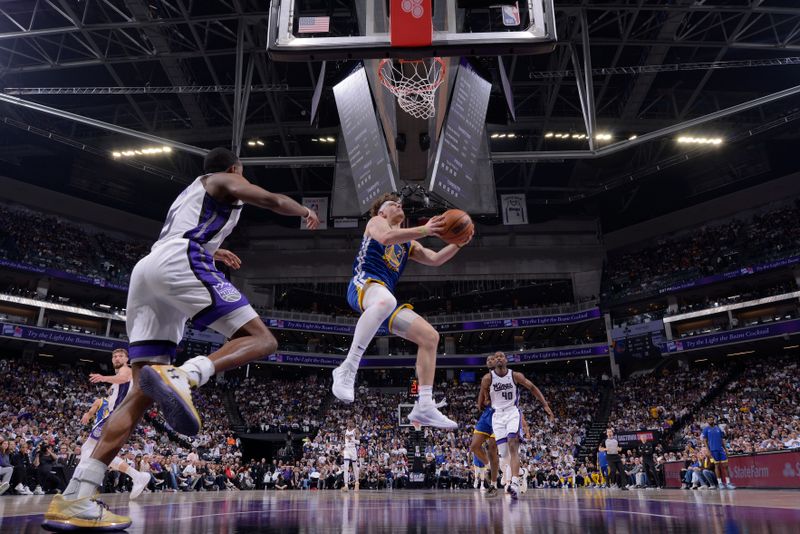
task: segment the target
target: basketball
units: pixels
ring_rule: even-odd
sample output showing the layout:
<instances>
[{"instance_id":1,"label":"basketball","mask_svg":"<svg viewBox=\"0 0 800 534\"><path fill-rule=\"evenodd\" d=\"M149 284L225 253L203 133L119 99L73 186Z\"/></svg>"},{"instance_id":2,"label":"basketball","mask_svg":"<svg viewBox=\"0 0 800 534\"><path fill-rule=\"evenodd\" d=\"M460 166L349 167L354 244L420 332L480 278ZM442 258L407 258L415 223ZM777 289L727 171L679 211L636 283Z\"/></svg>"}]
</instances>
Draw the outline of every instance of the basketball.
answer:
<instances>
[{"instance_id":1,"label":"basketball","mask_svg":"<svg viewBox=\"0 0 800 534\"><path fill-rule=\"evenodd\" d=\"M469 215L464 211L456 209L446 210L442 215L444 219L445 227L439 237L448 244L459 244L466 239L474 227L473 223Z\"/></svg>"}]
</instances>

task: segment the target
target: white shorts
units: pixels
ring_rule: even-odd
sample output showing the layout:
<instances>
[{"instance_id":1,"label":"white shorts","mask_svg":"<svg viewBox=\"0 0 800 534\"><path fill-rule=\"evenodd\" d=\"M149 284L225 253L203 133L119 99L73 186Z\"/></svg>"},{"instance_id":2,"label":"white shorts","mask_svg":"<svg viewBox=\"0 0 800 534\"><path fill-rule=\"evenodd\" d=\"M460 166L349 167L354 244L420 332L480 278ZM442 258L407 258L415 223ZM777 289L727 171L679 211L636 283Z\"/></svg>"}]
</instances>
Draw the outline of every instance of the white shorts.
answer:
<instances>
[{"instance_id":1,"label":"white shorts","mask_svg":"<svg viewBox=\"0 0 800 534\"><path fill-rule=\"evenodd\" d=\"M515 405L509 408L495 410L492 419L492 427L496 443L499 445L507 441L508 437L518 437L521 431L521 418L519 410Z\"/></svg>"},{"instance_id":2,"label":"white shorts","mask_svg":"<svg viewBox=\"0 0 800 534\"><path fill-rule=\"evenodd\" d=\"M258 316L248 301L225 277L214 265L213 256L196 242L181 238L166 242L155 249L137 263L132 272L127 301L127 331L129 339L129 357L131 362L171 363L174 358L177 345L182 338L186 321L191 318L194 325L200 328L208 327L229 338L245 324Z\"/></svg>"},{"instance_id":3,"label":"white shorts","mask_svg":"<svg viewBox=\"0 0 800 534\"><path fill-rule=\"evenodd\" d=\"M352 462L356 462L357 460L357 453L356 449L351 449L345 448L344 451L343 458L344 460L348 460Z\"/></svg>"}]
</instances>

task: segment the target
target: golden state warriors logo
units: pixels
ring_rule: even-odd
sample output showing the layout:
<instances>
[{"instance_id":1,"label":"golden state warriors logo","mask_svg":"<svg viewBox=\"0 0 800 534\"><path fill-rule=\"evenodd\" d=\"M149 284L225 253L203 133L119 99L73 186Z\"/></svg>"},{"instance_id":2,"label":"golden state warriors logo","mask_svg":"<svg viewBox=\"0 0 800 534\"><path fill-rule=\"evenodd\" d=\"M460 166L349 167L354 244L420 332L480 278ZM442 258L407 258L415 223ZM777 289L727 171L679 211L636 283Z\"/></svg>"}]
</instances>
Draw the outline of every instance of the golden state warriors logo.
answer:
<instances>
[{"instance_id":1,"label":"golden state warriors logo","mask_svg":"<svg viewBox=\"0 0 800 534\"><path fill-rule=\"evenodd\" d=\"M386 246L383 258L387 266L392 270L396 272L399 271L402 262L406 252L404 246L396 244L394 245Z\"/></svg>"}]
</instances>

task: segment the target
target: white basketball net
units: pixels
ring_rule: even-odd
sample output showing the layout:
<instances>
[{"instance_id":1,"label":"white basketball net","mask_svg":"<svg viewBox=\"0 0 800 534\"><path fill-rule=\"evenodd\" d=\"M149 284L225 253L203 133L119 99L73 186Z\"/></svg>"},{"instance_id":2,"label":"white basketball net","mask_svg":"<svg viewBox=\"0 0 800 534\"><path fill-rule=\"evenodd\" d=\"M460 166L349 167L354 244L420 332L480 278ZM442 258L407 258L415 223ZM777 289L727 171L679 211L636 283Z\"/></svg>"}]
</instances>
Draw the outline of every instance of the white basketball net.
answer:
<instances>
[{"instance_id":1,"label":"white basketball net","mask_svg":"<svg viewBox=\"0 0 800 534\"><path fill-rule=\"evenodd\" d=\"M437 57L430 60L399 60L397 65L390 59L385 59L380 62L378 69L378 75L381 82L397 99L399 106L405 111L416 118L425 119L433 117L435 113L435 96L436 90L444 80L446 67L442 59Z\"/></svg>"}]
</instances>

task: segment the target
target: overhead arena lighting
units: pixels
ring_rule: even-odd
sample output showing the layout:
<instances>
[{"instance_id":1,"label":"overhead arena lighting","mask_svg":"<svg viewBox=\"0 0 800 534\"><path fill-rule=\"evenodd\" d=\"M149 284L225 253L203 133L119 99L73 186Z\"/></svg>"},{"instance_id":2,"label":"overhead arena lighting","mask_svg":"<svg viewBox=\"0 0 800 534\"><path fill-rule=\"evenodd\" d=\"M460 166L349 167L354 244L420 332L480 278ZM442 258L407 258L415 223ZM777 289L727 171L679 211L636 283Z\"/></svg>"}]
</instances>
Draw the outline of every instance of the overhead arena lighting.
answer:
<instances>
[{"instance_id":1,"label":"overhead arena lighting","mask_svg":"<svg viewBox=\"0 0 800 534\"><path fill-rule=\"evenodd\" d=\"M264 142L262 140L258 139L252 139L247 142L248 146L254 147L255 146L264 146Z\"/></svg>"},{"instance_id":2,"label":"overhead arena lighting","mask_svg":"<svg viewBox=\"0 0 800 534\"><path fill-rule=\"evenodd\" d=\"M147 147L139 149L130 149L117 151L113 151L111 155L115 158L118 158L140 156L147 156L161 154L167 154L172 152L172 148L168 146L164 146L160 147Z\"/></svg>"},{"instance_id":3,"label":"overhead arena lighting","mask_svg":"<svg viewBox=\"0 0 800 534\"><path fill-rule=\"evenodd\" d=\"M333 137L321 137L317 138L312 138L311 141L314 142L329 143L333 143L337 140Z\"/></svg>"},{"instance_id":4,"label":"overhead arena lighting","mask_svg":"<svg viewBox=\"0 0 800 534\"><path fill-rule=\"evenodd\" d=\"M680 144L696 144L718 146L723 143L723 139L718 137L711 138L709 137L702 137L682 136L677 138L677 142Z\"/></svg>"},{"instance_id":5,"label":"overhead arena lighting","mask_svg":"<svg viewBox=\"0 0 800 534\"><path fill-rule=\"evenodd\" d=\"M569 139L580 140L587 139L587 135L583 133L567 132L548 132L543 136L548 139L554 138L557 139Z\"/></svg>"},{"instance_id":6,"label":"overhead arena lighting","mask_svg":"<svg viewBox=\"0 0 800 534\"><path fill-rule=\"evenodd\" d=\"M512 132L510 133L494 133L490 135L490 138L495 139L513 138L517 138L518 137L516 133Z\"/></svg>"},{"instance_id":7,"label":"overhead arena lighting","mask_svg":"<svg viewBox=\"0 0 800 534\"><path fill-rule=\"evenodd\" d=\"M609 141L613 139L613 136L609 133L599 133L595 135L595 139L599 141Z\"/></svg>"}]
</instances>

